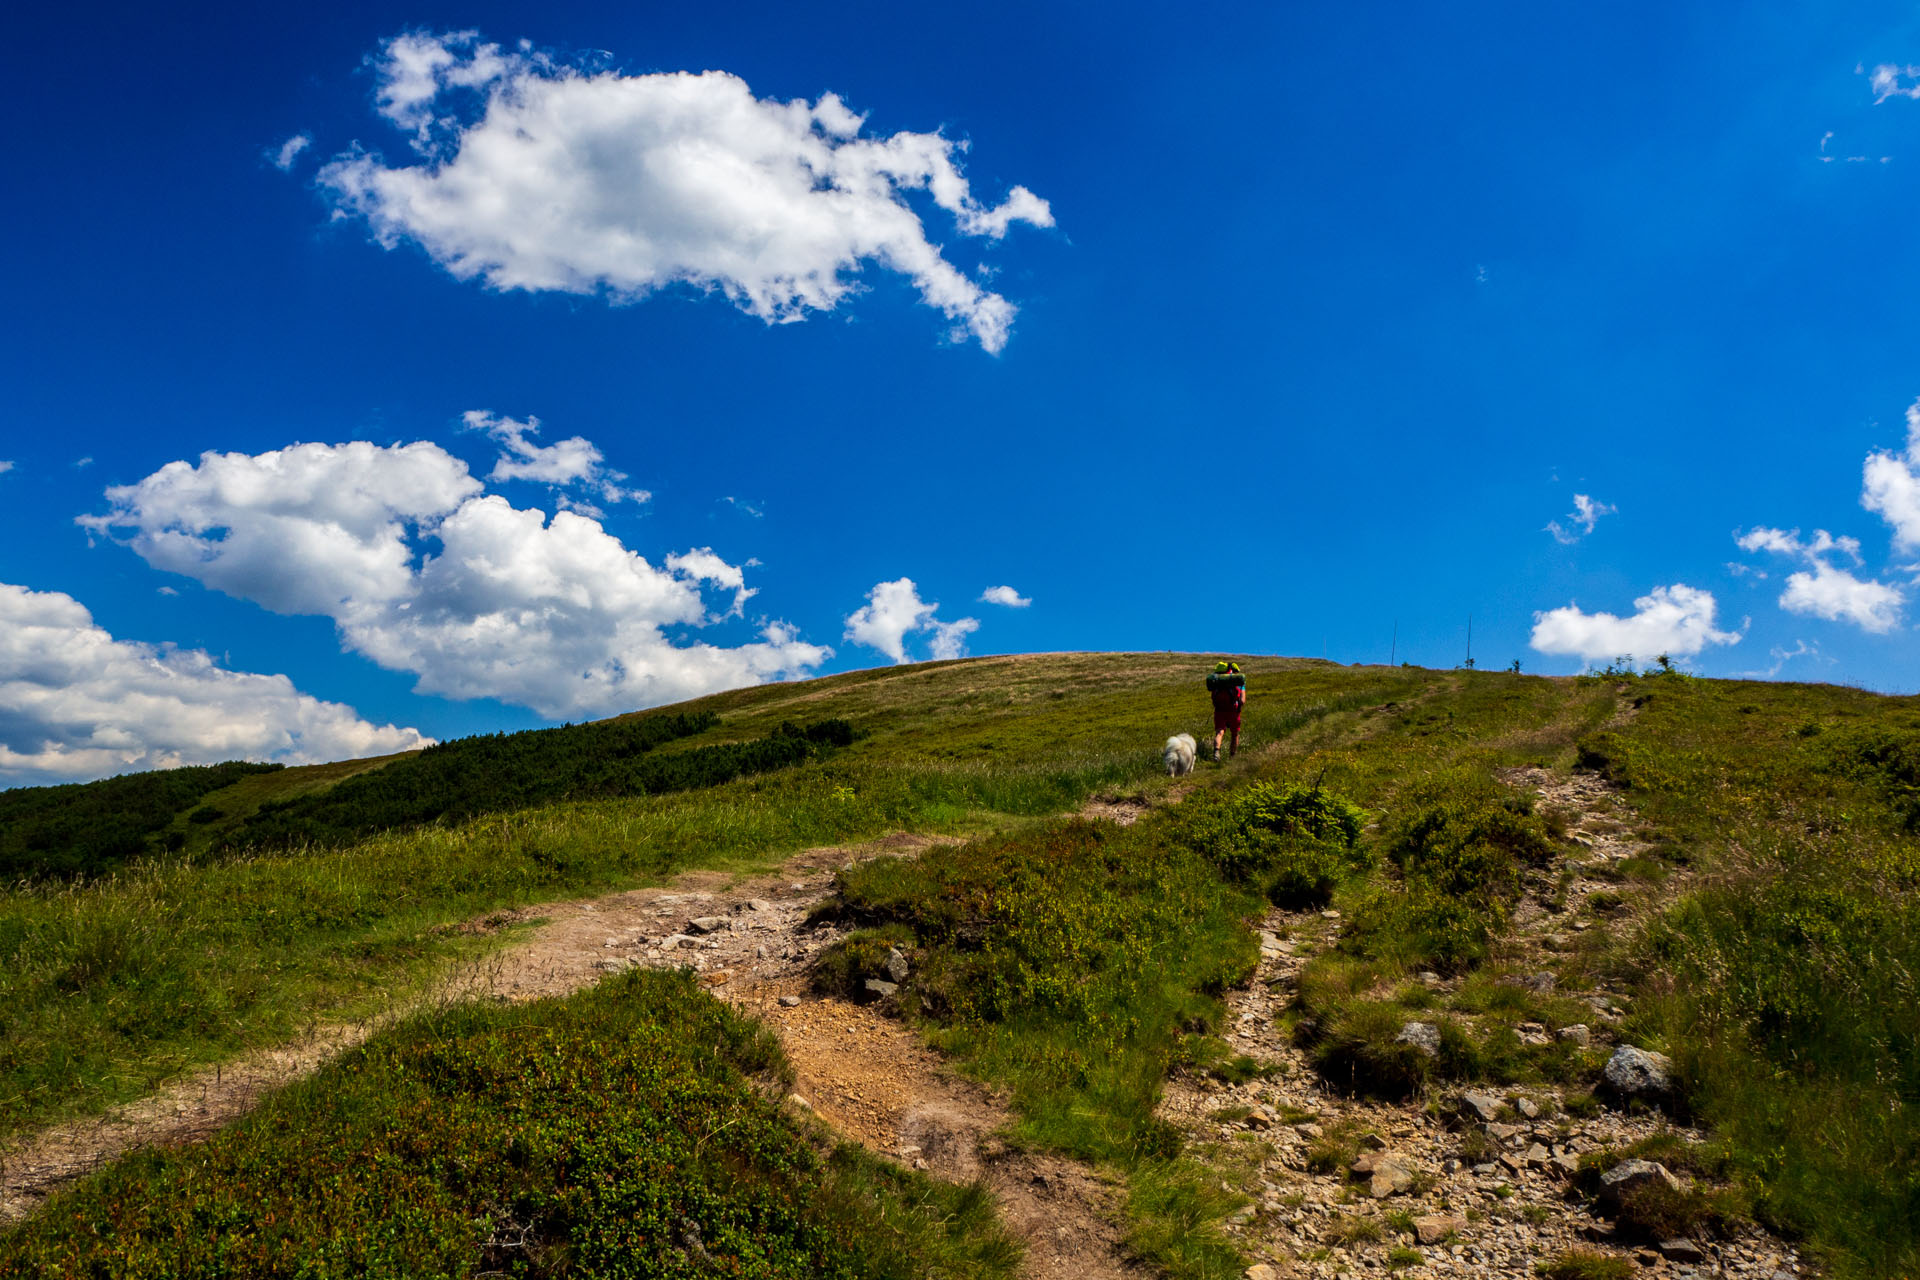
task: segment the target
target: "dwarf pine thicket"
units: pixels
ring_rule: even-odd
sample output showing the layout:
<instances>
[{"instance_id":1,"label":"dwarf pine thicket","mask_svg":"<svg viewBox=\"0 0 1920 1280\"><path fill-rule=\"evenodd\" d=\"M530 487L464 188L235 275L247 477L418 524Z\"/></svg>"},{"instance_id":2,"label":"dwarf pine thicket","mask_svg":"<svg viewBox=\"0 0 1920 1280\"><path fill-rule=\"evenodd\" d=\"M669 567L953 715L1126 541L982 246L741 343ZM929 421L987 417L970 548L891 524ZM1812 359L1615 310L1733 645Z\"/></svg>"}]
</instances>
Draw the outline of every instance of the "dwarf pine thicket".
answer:
<instances>
[{"instance_id":1,"label":"dwarf pine thicket","mask_svg":"<svg viewBox=\"0 0 1920 1280\"><path fill-rule=\"evenodd\" d=\"M167 849L164 833L179 812L199 809L199 800L249 775L278 772L282 766L230 761L223 764L138 773L95 782L0 791L0 884L29 876L48 877L71 876L108 871L139 857Z\"/></svg>"},{"instance_id":2,"label":"dwarf pine thicket","mask_svg":"<svg viewBox=\"0 0 1920 1280\"><path fill-rule=\"evenodd\" d=\"M502 905L657 878L689 865L767 865L788 849L902 829L967 833L972 843L850 867L825 910L859 929L820 963L821 987L856 986L896 945L913 953L902 1014L968 1069L1007 1088L1018 1116L1015 1140L1099 1163L1125 1186L1133 1249L1167 1275L1226 1277L1246 1265L1218 1224L1243 1201L1152 1112L1168 1071L1248 1072L1217 1035L1223 993L1253 969L1250 920L1268 902L1338 909L1340 940L1303 969L1289 1030L1330 1083L1397 1097L1478 1082L1553 1082L1572 1108L1589 1106L1603 1056L1570 1040L1516 1034L1523 1021L1555 1029L1593 1016L1585 1004L1509 982L1508 931L1521 893L1552 903L1552 862L1567 850L1565 818L1502 780L1513 765L1596 769L1618 785L1648 852L1617 864L1552 962L1562 991L1607 981L1626 1009L1622 1034L1675 1060L1686 1114L1714 1137L1638 1153L1700 1178L1686 1194L1636 1205L1642 1230L1709 1233L1751 1215L1800 1238L1838 1276L1900 1275L1920 1270L1920 844L1920 703L1835 687L1699 680L1674 672L1566 679L1255 660L1242 758L1128 828L1063 818L1095 787L1159 795L1158 743L1206 718L1199 663L1174 655L1078 655L933 664L725 694L674 711L722 718L672 751L776 737L779 723L841 719L864 737L781 770L671 795L570 801L360 840L332 852L153 863L87 885L27 884L0 904L0 1123L10 1130L91 1108L318 1008L355 1008L383 978L435 962L452 944L427 928ZM901 1255L951 1275L1003 1275L1009 1259L984 1207L844 1153L809 1162L749 1082L778 1068L699 993L652 977L509 1013L454 1010L375 1039L354 1072L323 1072L196 1156L146 1156L91 1181L0 1241L0 1271L28 1257L60 1274L99 1230L179 1240L209 1220L331 1260L315 1274L347 1274L372 1245L344 1238L326 1195L357 1205L352 1222L471 1273L500 1263L496 1237L537 1222L542 1275L603 1275L609 1215L654 1224L631 1258L668 1237L689 1257L683 1220L751 1275L791 1258L836 1275L888 1274L834 1223L857 1212L891 1223ZM676 1152L692 1133L685 1183L647 1166L596 1182L601 1155L643 1140ZM350 1112L370 1117L340 1138L370 1172L319 1169L309 1137ZM567 1060L554 1035L590 1024L619 1051L602 1064ZM656 1082L666 1103L645 1118L619 1109L625 1071ZM743 1156L721 1170L698 1143L718 1122L742 1130ZM440 1126L407 1124L450 1079L473 1086ZM1432 1057L1395 1038L1414 1009L1441 1034ZM648 1021L712 1028L679 1050L643 1028ZM1555 1274L1613 1274L1602 1256L1567 1256ZM293 1206L269 1191L280 1184L333 1190ZM1412 979L1425 969L1457 977L1443 995Z\"/></svg>"}]
</instances>

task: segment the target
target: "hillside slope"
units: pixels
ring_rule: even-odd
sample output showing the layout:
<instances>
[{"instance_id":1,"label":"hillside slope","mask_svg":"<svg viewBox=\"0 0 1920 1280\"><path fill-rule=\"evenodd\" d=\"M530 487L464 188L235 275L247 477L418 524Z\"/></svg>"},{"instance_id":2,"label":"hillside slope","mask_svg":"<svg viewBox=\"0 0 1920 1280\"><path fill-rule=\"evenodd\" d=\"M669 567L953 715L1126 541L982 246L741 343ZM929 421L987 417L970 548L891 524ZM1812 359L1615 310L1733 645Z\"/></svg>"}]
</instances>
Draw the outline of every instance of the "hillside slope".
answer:
<instances>
[{"instance_id":1,"label":"hillside slope","mask_svg":"<svg viewBox=\"0 0 1920 1280\"><path fill-rule=\"evenodd\" d=\"M727 694L676 709L720 718L673 750L752 740L787 722L845 719L861 737L833 755L695 793L564 803L373 838L337 851L153 864L106 882L14 892L0 915L0 1111L12 1132L138 1093L159 1079L321 1014L372 1010L390 983L477 948L515 945L515 927L474 934L438 927L563 895L654 882L690 866L773 868L790 851L903 829L976 838L842 870L805 956L826 1004L892 984L885 1006L1012 1102L1015 1143L1090 1163L1125 1189L1128 1248L1167 1275L1230 1276L1261 1259L1329 1274L1358 1264L1525 1273L1534 1259L1496 1240L1600 1236L1555 1264L1563 1275L1600 1275L1671 1238L1733 1272L1782 1255L1755 1224L1802 1237L1840 1275L1905 1275L1918 1262L1920 1049L1916 1048L1916 702L1827 687L1705 681L1674 675L1571 679L1251 659L1248 751L1186 785L1158 777L1157 745L1172 730L1206 728L1196 662L1177 655L1058 655L935 664ZM123 1178L79 1193L0 1245L84 1266L76 1241L165 1227L203 1195L147 1170L176 1200L146 1198ZM1605 1068L1619 1045L1666 1054L1672 1087L1632 1106L1605 1092ZM303 1120L245 1157L264 1199L224 1202L280 1220L270 1189ZM1664 1162L1674 1182L1609 1201L1600 1178L1635 1155ZM1387 1193L1362 1153L1369 1124L1406 1164L1407 1185ZM921 1236L913 1249L958 1248L951 1274L990 1274L994 1245ZM1099 812L1149 815L1131 827L1051 819L1100 793ZM430 1246L480 1266L456 1212ZM394 1197L454 1196L470 1194L437 1174ZM502 1115L474 1120L481 1147L511 1130ZM1486 1117L1455 1110L1462 1090L1485 1096ZM576 1228L535 1215L555 1248ZM1418 1205L1452 1225L1414 1232ZM684 963L658 947L642 968ZM422 1147L420 1171L449 1158Z\"/></svg>"}]
</instances>

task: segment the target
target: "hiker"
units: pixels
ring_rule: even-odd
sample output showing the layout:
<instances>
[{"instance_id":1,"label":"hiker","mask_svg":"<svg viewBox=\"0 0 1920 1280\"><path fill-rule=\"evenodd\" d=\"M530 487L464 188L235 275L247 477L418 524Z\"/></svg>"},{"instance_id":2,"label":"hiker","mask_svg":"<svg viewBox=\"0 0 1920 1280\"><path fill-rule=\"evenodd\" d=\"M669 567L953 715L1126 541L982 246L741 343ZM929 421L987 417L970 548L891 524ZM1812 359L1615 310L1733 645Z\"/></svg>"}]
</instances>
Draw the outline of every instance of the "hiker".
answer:
<instances>
[{"instance_id":1,"label":"hiker","mask_svg":"<svg viewBox=\"0 0 1920 1280\"><path fill-rule=\"evenodd\" d=\"M1205 680L1212 702L1215 733L1215 749L1214 760L1222 761L1221 748L1223 736L1231 734L1228 755L1237 754L1237 743L1242 711L1246 698L1245 678L1236 662L1220 661Z\"/></svg>"}]
</instances>

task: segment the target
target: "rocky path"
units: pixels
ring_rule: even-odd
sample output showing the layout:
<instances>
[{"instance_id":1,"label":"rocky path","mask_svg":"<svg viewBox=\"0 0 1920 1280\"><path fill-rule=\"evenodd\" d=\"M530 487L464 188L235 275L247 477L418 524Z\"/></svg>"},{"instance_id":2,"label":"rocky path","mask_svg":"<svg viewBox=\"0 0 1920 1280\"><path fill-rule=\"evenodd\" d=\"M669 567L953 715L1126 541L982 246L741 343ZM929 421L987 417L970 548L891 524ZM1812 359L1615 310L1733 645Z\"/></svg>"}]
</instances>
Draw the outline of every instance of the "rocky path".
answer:
<instances>
[{"instance_id":1,"label":"rocky path","mask_svg":"<svg viewBox=\"0 0 1920 1280\"><path fill-rule=\"evenodd\" d=\"M519 1001L564 995L629 967L687 967L717 996L755 1015L777 1031L798 1074L791 1105L812 1113L843 1137L949 1181L981 1180L997 1195L1006 1224L1028 1244L1024 1274L1036 1280L1129 1275L1120 1243L1118 1193L1081 1165L1009 1150L995 1135L1011 1118L1000 1098L953 1073L912 1031L873 1008L820 997L807 990L806 971L813 957L840 936L831 926L802 929L810 912L831 890L835 873L858 859L912 855L946 840L901 834L858 846L804 850L772 874L750 877L707 871L687 873L668 886L498 913L461 927L478 932L525 924L527 936L454 973L442 985L381 1019L320 1029L303 1040L208 1069L103 1118L54 1128L0 1154L0 1224L26 1217L57 1189L135 1148L190 1143L245 1115L270 1090L310 1073L425 1001L480 999ZM1096 816L1130 822L1139 805L1113 796Z\"/></svg>"},{"instance_id":2,"label":"rocky path","mask_svg":"<svg viewBox=\"0 0 1920 1280\"><path fill-rule=\"evenodd\" d=\"M1248 1274L1255 1280L1285 1274L1321 1277L1375 1273L1532 1277L1534 1265L1578 1248L1628 1258L1643 1275L1683 1280L1712 1276L1791 1280L1803 1267L1793 1248L1755 1228L1730 1241L1621 1242L1568 1188L1581 1154L1629 1143L1670 1126L1656 1113L1605 1109L1568 1114L1565 1089L1550 1085L1474 1090L1436 1089L1434 1097L1400 1104L1341 1094L1320 1079L1278 1021L1308 960L1336 941L1341 923L1337 912L1273 912L1263 921L1260 968L1248 988L1230 994L1226 1038L1234 1049L1271 1068L1271 1076L1235 1086L1195 1075L1170 1082L1161 1109L1222 1172L1224 1184L1251 1197L1227 1228L1258 1262ZM1561 875L1542 878L1515 916L1515 930L1497 963L1537 989L1555 981L1549 962L1597 926L1586 900L1618 887L1604 869L1646 850L1601 779L1525 769L1506 779L1570 813L1573 854ZM1613 1044L1625 997L1607 990L1563 990L1594 1009L1588 1024L1559 1031L1607 1048ZM1424 974L1437 998L1457 984ZM1522 1024L1522 1038L1550 1035L1544 1024Z\"/></svg>"}]
</instances>

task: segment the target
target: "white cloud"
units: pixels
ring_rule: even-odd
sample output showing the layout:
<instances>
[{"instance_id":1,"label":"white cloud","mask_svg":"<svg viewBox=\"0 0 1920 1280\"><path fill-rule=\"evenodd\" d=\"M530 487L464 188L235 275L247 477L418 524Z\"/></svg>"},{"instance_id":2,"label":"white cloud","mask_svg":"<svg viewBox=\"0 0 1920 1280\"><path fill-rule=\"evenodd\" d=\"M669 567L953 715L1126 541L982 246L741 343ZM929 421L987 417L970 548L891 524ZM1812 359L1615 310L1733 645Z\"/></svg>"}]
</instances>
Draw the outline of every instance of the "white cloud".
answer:
<instances>
[{"instance_id":1,"label":"white cloud","mask_svg":"<svg viewBox=\"0 0 1920 1280\"><path fill-rule=\"evenodd\" d=\"M416 674L416 691L458 698L493 697L557 718L615 713L812 671L832 650L804 643L784 623L765 624L758 642L729 647L680 642L667 633L738 615L751 594L741 570L705 548L669 555L656 567L580 513L517 509L498 495L485 494L462 462L430 442L384 447L355 442L338 445L302 444L260 455L207 453L198 464L173 462L137 484L109 489L110 511L83 522L100 533L129 530L128 544L149 563L282 612L332 617L346 646L388 668ZM717 614L707 609L704 586L730 593L729 605Z\"/></svg>"},{"instance_id":2,"label":"white cloud","mask_svg":"<svg viewBox=\"0 0 1920 1280\"><path fill-rule=\"evenodd\" d=\"M1591 532L1602 516L1615 513L1618 509L1612 505L1596 501L1584 494L1576 494L1574 498L1574 511L1567 516L1571 526L1563 526L1558 520L1552 521L1544 529L1563 545L1572 545Z\"/></svg>"},{"instance_id":3,"label":"white cloud","mask_svg":"<svg viewBox=\"0 0 1920 1280\"><path fill-rule=\"evenodd\" d=\"M1894 97L1920 99L1920 66L1901 66L1894 64L1881 64L1874 67L1870 74L1870 84L1875 96L1875 104L1882 103Z\"/></svg>"},{"instance_id":4,"label":"white cloud","mask_svg":"<svg viewBox=\"0 0 1920 1280\"><path fill-rule=\"evenodd\" d=\"M307 134L301 133L289 138L273 151L271 159L275 167L284 173L290 171L297 157L312 144L312 138Z\"/></svg>"},{"instance_id":5,"label":"white cloud","mask_svg":"<svg viewBox=\"0 0 1920 1280\"><path fill-rule=\"evenodd\" d=\"M965 655L965 637L978 629L978 620L967 617L944 623L936 618L938 603L921 601L914 581L904 578L878 584L868 592L867 603L846 618L845 638L877 650L898 663L913 661L904 647L907 635L919 632L931 632L930 651L934 659L952 659Z\"/></svg>"},{"instance_id":6,"label":"white cloud","mask_svg":"<svg viewBox=\"0 0 1920 1280\"><path fill-rule=\"evenodd\" d=\"M1664 653L1675 656L1693 656L1709 645L1730 645L1740 642L1742 634L1715 630L1717 604L1711 593L1681 584L1655 587L1648 595L1635 599L1635 613L1625 619L1606 612L1588 614L1573 605L1535 614L1535 624L1530 641L1531 647L1542 653L1576 656L1592 661L1626 655L1646 659Z\"/></svg>"},{"instance_id":7,"label":"white cloud","mask_svg":"<svg viewBox=\"0 0 1920 1280\"><path fill-rule=\"evenodd\" d=\"M1779 599L1780 606L1789 612L1851 622L1869 632L1885 634L1898 624L1905 597L1899 589L1876 581L1862 580L1845 570L1821 562L1812 572L1795 572L1788 577L1786 589Z\"/></svg>"},{"instance_id":8,"label":"white cloud","mask_svg":"<svg viewBox=\"0 0 1920 1280\"><path fill-rule=\"evenodd\" d=\"M543 447L527 438L539 432L539 419L530 417L525 422L494 415L487 411L469 410L461 416L466 428L487 434L502 446L502 452L487 479L497 482L523 480L546 484L557 489L571 485L582 485L607 502L648 502L652 496L647 490L621 488L627 474L606 467L603 454L593 443L578 435Z\"/></svg>"},{"instance_id":9,"label":"white cloud","mask_svg":"<svg viewBox=\"0 0 1920 1280\"><path fill-rule=\"evenodd\" d=\"M1863 470L1862 506L1882 516L1893 530L1895 547L1902 549L1920 547L1920 400L1906 410L1908 437L1904 453L1877 451L1867 457Z\"/></svg>"},{"instance_id":10,"label":"white cloud","mask_svg":"<svg viewBox=\"0 0 1920 1280\"><path fill-rule=\"evenodd\" d=\"M13 461L5 460L0 460L0 474L4 474L14 469L16 465Z\"/></svg>"},{"instance_id":11,"label":"white cloud","mask_svg":"<svg viewBox=\"0 0 1920 1280\"><path fill-rule=\"evenodd\" d=\"M1738 678L1749 679L1770 679L1778 676L1789 662L1803 657L1831 663L1833 659L1824 659L1817 645L1811 645L1800 639L1791 650L1777 646L1769 648L1769 655L1774 661L1768 668L1738 673Z\"/></svg>"},{"instance_id":12,"label":"white cloud","mask_svg":"<svg viewBox=\"0 0 1920 1280\"><path fill-rule=\"evenodd\" d=\"M963 235L999 240L1016 221L1053 226L1049 204L1019 185L997 207L979 205L956 161L967 145L930 132L860 137L864 121L831 93L812 103L756 98L743 80L721 71L627 75L570 68L524 45L510 53L467 33L398 36L374 60L380 113L412 135L421 163L391 167L364 150L339 155L319 172L339 217L362 217L383 246L414 241L451 274L499 289L604 294L628 302L675 283L718 292L768 323L832 309L857 287L854 277L868 263L908 276L924 299L992 352L1004 347L1016 307L949 263L906 198L924 190Z\"/></svg>"},{"instance_id":13,"label":"white cloud","mask_svg":"<svg viewBox=\"0 0 1920 1280\"><path fill-rule=\"evenodd\" d=\"M429 745L433 741L410 728L373 725L342 704L321 701L299 691L287 677L224 670L206 652L116 639L95 623L87 609L68 595L0 583L0 781L12 784L64 781L240 758L299 764L387 753Z\"/></svg>"},{"instance_id":14,"label":"white cloud","mask_svg":"<svg viewBox=\"0 0 1920 1280\"><path fill-rule=\"evenodd\" d=\"M758 506L733 496L726 496L719 500L753 519L759 519L764 517L764 510Z\"/></svg>"},{"instance_id":15,"label":"white cloud","mask_svg":"<svg viewBox=\"0 0 1920 1280\"><path fill-rule=\"evenodd\" d=\"M979 629L980 624L977 619L966 617L950 622L934 621L931 625L930 655L934 660L951 660L966 656L966 637Z\"/></svg>"},{"instance_id":16,"label":"white cloud","mask_svg":"<svg viewBox=\"0 0 1920 1280\"><path fill-rule=\"evenodd\" d=\"M1031 598L1021 596L1015 589L1007 585L989 587L979 598L983 602L991 603L1012 608L1025 608L1030 606L1032 602Z\"/></svg>"},{"instance_id":17,"label":"white cloud","mask_svg":"<svg viewBox=\"0 0 1920 1280\"><path fill-rule=\"evenodd\" d=\"M1760 527L1735 537L1738 545L1748 552L1767 551L1801 560L1812 570L1792 572L1778 601L1781 608L1795 614L1852 623L1871 633L1886 633L1897 625L1905 599L1903 591L1875 580L1863 580L1847 570L1834 566L1828 558L1836 553L1848 556L1857 568L1863 561L1859 540L1845 536L1836 537L1818 529L1811 540L1801 541L1799 531Z\"/></svg>"}]
</instances>

